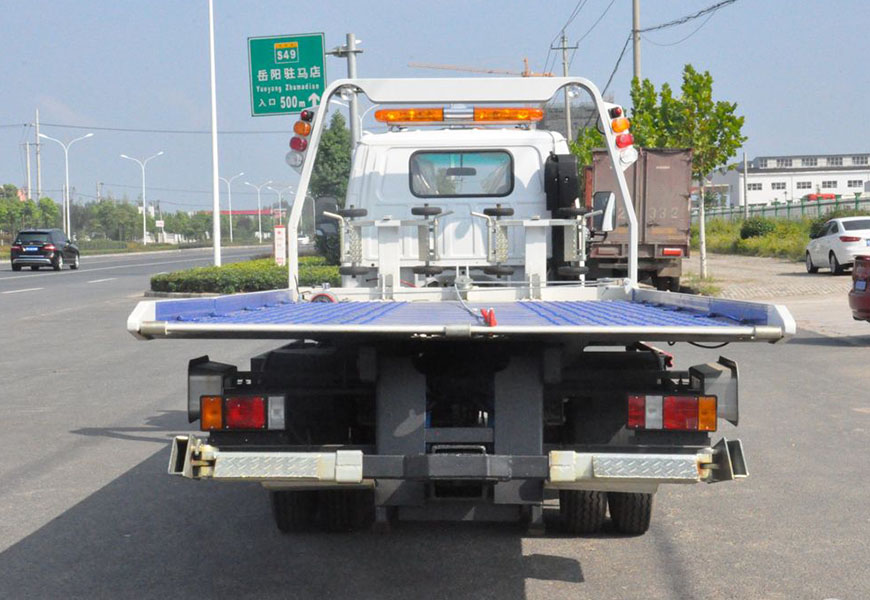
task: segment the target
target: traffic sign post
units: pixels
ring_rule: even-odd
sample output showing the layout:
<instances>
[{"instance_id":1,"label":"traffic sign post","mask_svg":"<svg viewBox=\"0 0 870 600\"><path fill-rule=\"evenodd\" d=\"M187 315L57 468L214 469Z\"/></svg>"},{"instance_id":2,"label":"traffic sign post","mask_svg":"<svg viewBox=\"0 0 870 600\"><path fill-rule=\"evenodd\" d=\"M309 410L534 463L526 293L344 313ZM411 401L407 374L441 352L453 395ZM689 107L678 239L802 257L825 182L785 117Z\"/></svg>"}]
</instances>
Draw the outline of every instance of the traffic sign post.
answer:
<instances>
[{"instance_id":1,"label":"traffic sign post","mask_svg":"<svg viewBox=\"0 0 870 600\"><path fill-rule=\"evenodd\" d=\"M252 116L264 116L297 113L318 104L326 85L323 32L285 36L248 38L249 66L251 81L251 104Z\"/></svg>"}]
</instances>

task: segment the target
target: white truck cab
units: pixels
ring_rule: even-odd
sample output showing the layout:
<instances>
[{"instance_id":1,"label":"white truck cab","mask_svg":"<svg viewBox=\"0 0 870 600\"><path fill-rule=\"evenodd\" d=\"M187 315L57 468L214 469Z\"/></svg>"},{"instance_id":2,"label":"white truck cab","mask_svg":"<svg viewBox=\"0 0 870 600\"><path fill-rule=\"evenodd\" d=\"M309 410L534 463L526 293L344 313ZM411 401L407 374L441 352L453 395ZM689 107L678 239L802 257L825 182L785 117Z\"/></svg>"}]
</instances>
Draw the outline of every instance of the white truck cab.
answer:
<instances>
[{"instance_id":1,"label":"white truck cab","mask_svg":"<svg viewBox=\"0 0 870 600\"><path fill-rule=\"evenodd\" d=\"M434 270L414 273L414 267L423 267L429 257L431 265L447 269L459 267L480 272L491 264L488 254L488 229L486 220L474 215L499 207L512 209L512 219L540 219L549 217L546 205L544 167L550 154L568 154L567 142L559 133L522 127L497 129L461 128L402 130L364 135L355 151L346 206L365 210L372 225L363 228L361 264L373 267L379 263L377 221L400 220L404 222L399 238L401 281L417 286L436 280ZM523 228L515 227L509 233L507 257L503 264L513 272L503 276L509 280L524 280ZM406 224L411 221L426 221L437 220L437 234L432 240L434 247L427 257L419 239L417 224ZM373 285L350 275L345 277L344 286ZM433 214L412 215L413 207L430 207Z\"/></svg>"}]
</instances>

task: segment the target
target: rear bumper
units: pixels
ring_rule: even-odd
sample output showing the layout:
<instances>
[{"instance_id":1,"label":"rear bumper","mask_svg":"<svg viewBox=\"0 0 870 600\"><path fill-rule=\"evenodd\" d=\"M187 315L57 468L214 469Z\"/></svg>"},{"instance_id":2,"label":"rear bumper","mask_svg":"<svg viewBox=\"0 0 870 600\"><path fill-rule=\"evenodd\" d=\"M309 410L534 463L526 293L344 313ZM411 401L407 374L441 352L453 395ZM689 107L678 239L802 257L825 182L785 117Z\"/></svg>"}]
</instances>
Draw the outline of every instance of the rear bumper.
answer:
<instances>
[{"instance_id":1,"label":"rear bumper","mask_svg":"<svg viewBox=\"0 0 870 600\"><path fill-rule=\"evenodd\" d=\"M11 259L11 264L16 265L52 265L52 259L45 256L18 256Z\"/></svg>"},{"instance_id":2,"label":"rear bumper","mask_svg":"<svg viewBox=\"0 0 870 600\"><path fill-rule=\"evenodd\" d=\"M195 479L256 482L292 487L328 487L350 485L371 485L378 479L424 481L455 480L499 482L514 480L542 480L546 487L561 489L584 489L610 491L655 491L661 483L691 483L724 481L748 476L740 441L721 440L716 446L682 453L652 453L553 451L548 455L525 456L471 454L433 454L402 456L364 454L359 450L339 450L327 452L224 451L193 436L177 436L174 440L168 469L170 474Z\"/></svg>"}]
</instances>

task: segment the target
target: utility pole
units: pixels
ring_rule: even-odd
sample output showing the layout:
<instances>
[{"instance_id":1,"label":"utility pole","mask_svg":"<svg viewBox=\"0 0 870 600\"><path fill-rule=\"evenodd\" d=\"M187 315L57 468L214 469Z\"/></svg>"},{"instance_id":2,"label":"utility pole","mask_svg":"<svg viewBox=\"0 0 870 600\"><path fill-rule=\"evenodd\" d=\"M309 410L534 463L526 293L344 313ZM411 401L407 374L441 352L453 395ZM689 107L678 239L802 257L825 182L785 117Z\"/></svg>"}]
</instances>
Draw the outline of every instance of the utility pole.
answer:
<instances>
[{"instance_id":1,"label":"utility pole","mask_svg":"<svg viewBox=\"0 0 870 600\"><path fill-rule=\"evenodd\" d=\"M37 107L36 112L35 126L36 142L36 163L37 177L36 181L37 185L37 199L42 198L42 180L41 161L40 146L41 148L40 137L39 111Z\"/></svg>"},{"instance_id":2,"label":"utility pole","mask_svg":"<svg viewBox=\"0 0 870 600\"><path fill-rule=\"evenodd\" d=\"M743 203L743 212L744 220L749 219L748 194L748 165L746 152L744 150L743 157Z\"/></svg>"},{"instance_id":3,"label":"utility pole","mask_svg":"<svg viewBox=\"0 0 870 600\"><path fill-rule=\"evenodd\" d=\"M633 0L633 24L632 28L633 48L633 77L640 81L641 79L641 61L640 38L640 0Z\"/></svg>"},{"instance_id":4,"label":"utility pole","mask_svg":"<svg viewBox=\"0 0 870 600\"><path fill-rule=\"evenodd\" d=\"M357 43L361 43L361 40L357 40L354 33L346 33L346 45L337 47L330 51L326 52L327 55L334 56L341 58L347 58L347 66L348 78L353 79L357 79L356 54L364 52L357 48ZM357 95L354 91L350 99L349 106L349 113L351 145L352 150L355 149L357 143L360 137L360 127L358 115L358 102Z\"/></svg>"},{"instance_id":5,"label":"utility pole","mask_svg":"<svg viewBox=\"0 0 870 600\"><path fill-rule=\"evenodd\" d=\"M564 87L564 93L566 132L566 138L569 142L574 140L576 136L573 131L571 115L569 87ZM568 77L568 59L567 50L572 49L576 50L578 46L568 46L565 32L563 29L561 36L561 45L550 49L562 49L562 56L563 76Z\"/></svg>"},{"instance_id":6,"label":"utility pole","mask_svg":"<svg viewBox=\"0 0 870 600\"><path fill-rule=\"evenodd\" d=\"M31 164L30 149L31 145L30 141L25 143L26 153L26 165L27 187L26 197L28 200L32 200L31 173Z\"/></svg>"},{"instance_id":7,"label":"utility pole","mask_svg":"<svg viewBox=\"0 0 870 600\"><path fill-rule=\"evenodd\" d=\"M214 266L221 266L221 229L220 218L218 150L217 121L216 84L215 70L214 19L213 0L209 0L209 41L210 75L211 124L212 157L213 217L212 230L214 257Z\"/></svg>"}]
</instances>

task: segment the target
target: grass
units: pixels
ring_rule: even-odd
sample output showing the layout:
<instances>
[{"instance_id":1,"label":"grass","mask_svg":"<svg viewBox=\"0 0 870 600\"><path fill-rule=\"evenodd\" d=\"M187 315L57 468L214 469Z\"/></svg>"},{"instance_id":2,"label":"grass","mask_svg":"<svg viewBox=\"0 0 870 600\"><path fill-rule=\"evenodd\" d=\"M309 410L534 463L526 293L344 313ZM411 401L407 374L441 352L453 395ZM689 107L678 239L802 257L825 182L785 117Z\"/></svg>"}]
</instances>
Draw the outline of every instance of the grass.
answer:
<instances>
[{"instance_id":1,"label":"grass","mask_svg":"<svg viewBox=\"0 0 870 600\"><path fill-rule=\"evenodd\" d=\"M799 261L804 260L806 247L811 232L818 231L825 222L832 218L838 217L866 215L866 211L843 210L826 214L816 218L806 218L799 220L771 219L762 219L768 223L767 229L773 229L768 233L755 237L741 237L742 220L729 221L722 219L709 219L706 224L706 234L707 250L715 253L784 258ZM699 249L699 238L697 225L693 225L691 233L692 249ZM744 235L754 232L744 230Z\"/></svg>"},{"instance_id":2,"label":"grass","mask_svg":"<svg viewBox=\"0 0 870 600\"><path fill-rule=\"evenodd\" d=\"M690 289L695 293L706 296L716 296L721 292L721 288L716 283L716 279L712 277L701 278L697 273L684 273L681 278L681 285Z\"/></svg>"}]
</instances>

